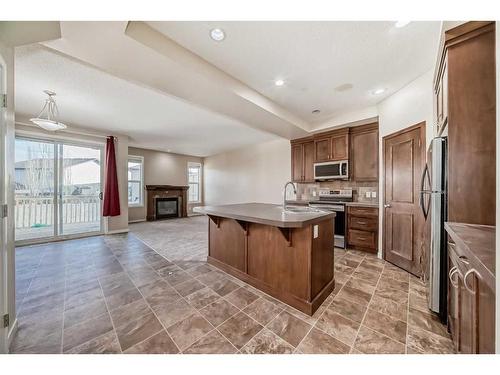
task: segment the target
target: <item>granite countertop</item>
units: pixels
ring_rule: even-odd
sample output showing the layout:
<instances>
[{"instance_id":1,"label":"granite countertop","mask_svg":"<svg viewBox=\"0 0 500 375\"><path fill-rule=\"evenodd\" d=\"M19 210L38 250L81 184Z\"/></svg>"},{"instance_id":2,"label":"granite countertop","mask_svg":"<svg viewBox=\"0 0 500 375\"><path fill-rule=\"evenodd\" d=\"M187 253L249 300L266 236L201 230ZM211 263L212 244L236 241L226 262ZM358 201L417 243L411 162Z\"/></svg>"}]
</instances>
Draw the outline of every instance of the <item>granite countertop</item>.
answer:
<instances>
[{"instance_id":1,"label":"granite countertop","mask_svg":"<svg viewBox=\"0 0 500 375\"><path fill-rule=\"evenodd\" d=\"M267 225L285 228L300 228L336 217L334 212L319 212L283 213L281 205L266 204L260 203L248 203L246 204L240 204L194 207L194 212L202 213L207 215L211 215Z\"/></svg>"},{"instance_id":2,"label":"granite countertop","mask_svg":"<svg viewBox=\"0 0 500 375\"><path fill-rule=\"evenodd\" d=\"M484 279L495 280L495 226L479 225L450 222L445 222L445 228L448 234L455 243L457 247L467 252L467 256L475 268L481 268L477 271L481 273Z\"/></svg>"},{"instance_id":3,"label":"granite countertop","mask_svg":"<svg viewBox=\"0 0 500 375\"><path fill-rule=\"evenodd\" d=\"M365 202L349 202L345 204L347 205L345 206L362 207L370 207L377 208L379 207L379 203Z\"/></svg>"}]
</instances>

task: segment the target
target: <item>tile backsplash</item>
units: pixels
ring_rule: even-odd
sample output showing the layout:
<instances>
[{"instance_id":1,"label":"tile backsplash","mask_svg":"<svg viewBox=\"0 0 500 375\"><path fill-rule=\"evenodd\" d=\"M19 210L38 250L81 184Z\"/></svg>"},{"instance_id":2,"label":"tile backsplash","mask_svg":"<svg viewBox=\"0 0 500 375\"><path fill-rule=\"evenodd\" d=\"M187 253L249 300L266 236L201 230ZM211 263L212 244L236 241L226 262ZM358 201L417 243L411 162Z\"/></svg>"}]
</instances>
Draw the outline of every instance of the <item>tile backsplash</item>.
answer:
<instances>
[{"instance_id":1,"label":"tile backsplash","mask_svg":"<svg viewBox=\"0 0 500 375\"><path fill-rule=\"evenodd\" d=\"M319 188L342 189L353 189L353 201L372 203L378 203L378 195L379 193L378 182L362 182L350 181L336 180L334 181L328 181L311 184L305 184L297 183L297 199L305 199L303 200L313 199L318 196ZM370 197L366 197L366 193L370 193ZM377 197L372 197L374 192Z\"/></svg>"}]
</instances>

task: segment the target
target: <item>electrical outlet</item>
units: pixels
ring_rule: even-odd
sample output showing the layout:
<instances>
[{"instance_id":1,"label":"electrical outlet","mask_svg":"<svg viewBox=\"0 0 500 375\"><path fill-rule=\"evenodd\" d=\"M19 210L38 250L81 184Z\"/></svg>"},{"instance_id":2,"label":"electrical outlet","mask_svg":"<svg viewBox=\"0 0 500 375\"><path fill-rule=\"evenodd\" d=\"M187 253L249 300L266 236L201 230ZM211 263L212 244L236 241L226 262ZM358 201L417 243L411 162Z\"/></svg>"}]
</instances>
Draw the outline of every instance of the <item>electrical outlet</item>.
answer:
<instances>
[{"instance_id":1,"label":"electrical outlet","mask_svg":"<svg viewBox=\"0 0 500 375\"><path fill-rule=\"evenodd\" d=\"M371 194L371 196L372 198L376 198L377 196L377 192L376 191L372 191Z\"/></svg>"},{"instance_id":2,"label":"electrical outlet","mask_svg":"<svg viewBox=\"0 0 500 375\"><path fill-rule=\"evenodd\" d=\"M370 198L370 193L368 190L365 194L366 198Z\"/></svg>"}]
</instances>

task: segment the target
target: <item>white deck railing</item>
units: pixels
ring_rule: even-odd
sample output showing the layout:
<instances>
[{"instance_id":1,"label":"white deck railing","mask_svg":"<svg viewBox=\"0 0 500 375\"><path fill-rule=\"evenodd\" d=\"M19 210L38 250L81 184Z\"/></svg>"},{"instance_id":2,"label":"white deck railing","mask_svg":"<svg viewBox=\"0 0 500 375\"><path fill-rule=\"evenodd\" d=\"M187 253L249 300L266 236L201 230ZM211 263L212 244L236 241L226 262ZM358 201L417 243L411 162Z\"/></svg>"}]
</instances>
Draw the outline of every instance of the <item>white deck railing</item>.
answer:
<instances>
[{"instance_id":1,"label":"white deck railing","mask_svg":"<svg viewBox=\"0 0 500 375\"><path fill-rule=\"evenodd\" d=\"M40 197L34 198L20 197L16 197L15 214L15 221L16 229L32 228L38 226L49 226L54 224L54 199L49 197ZM62 201L62 220L63 224L84 223L94 223L100 221L101 213L101 201L98 196L63 196Z\"/></svg>"}]
</instances>

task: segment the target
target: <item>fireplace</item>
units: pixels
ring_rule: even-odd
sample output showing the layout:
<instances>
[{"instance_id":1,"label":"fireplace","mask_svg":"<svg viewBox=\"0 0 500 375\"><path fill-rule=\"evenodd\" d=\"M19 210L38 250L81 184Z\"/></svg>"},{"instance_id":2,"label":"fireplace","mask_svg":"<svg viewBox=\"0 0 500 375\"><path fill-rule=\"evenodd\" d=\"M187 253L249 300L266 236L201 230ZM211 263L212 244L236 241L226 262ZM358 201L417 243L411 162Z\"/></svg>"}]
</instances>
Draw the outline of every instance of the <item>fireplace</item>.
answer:
<instances>
[{"instance_id":1,"label":"fireplace","mask_svg":"<svg viewBox=\"0 0 500 375\"><path fill-rule=\"evenodd\" d=\"M179 197L172 197L168 198L156 198L155 203L155 211L156 209L155 215L156 219L176 218L180 216L179 213L180 200Z\"/></svg>"},{"instance_id":2,"label":"fireplace","mask_svg":"<svg viewBox=\"0 0 500 375\"><path fill-rule=\"evenodd\" d=\"M187 217L187 194L188 186L156 185L146 185L147 197L147 220L151 221L168 218Z\"/></svg>"}]
</instances>

